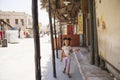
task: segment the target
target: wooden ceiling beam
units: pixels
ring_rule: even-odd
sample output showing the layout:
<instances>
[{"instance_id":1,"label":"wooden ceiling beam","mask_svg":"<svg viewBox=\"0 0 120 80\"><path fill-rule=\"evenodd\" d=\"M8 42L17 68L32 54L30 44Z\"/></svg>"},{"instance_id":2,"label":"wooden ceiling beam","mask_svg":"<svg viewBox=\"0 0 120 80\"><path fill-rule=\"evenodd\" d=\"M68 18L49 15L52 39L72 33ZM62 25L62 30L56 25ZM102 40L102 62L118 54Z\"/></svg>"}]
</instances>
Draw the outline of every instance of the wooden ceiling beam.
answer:
<instances>
[{"instance_id":1,"label":"wooden ceiling beam","mask_svg":"<svg viewBox=\"0 0 120 80\"><path fill-rule=\"evenodd\" d=\"M71 19L74 20L71 18L75 18L76 20L77 16L76 13L79 11L80 7L80 0L69 0L72 2L66 6L63 2L65 1L63 0L51 0L51 5L52 3L51 8L52 6L52 12L51 10L52 14L52 17L54 17L54 13L56 12L55 16L57 20L58 19L61 21L70 21ZM47 0L41 0L42 4L41 5L45 7L47 8L45 9L48 9L47 2ZM68 17L64 16L64 13L66 13L66 11L68 15L66 16ZM65 8L66 8L66 9L65 10ZM69 20L69 18L70 18L70 19Z\"/></svg>"}]
</instances>

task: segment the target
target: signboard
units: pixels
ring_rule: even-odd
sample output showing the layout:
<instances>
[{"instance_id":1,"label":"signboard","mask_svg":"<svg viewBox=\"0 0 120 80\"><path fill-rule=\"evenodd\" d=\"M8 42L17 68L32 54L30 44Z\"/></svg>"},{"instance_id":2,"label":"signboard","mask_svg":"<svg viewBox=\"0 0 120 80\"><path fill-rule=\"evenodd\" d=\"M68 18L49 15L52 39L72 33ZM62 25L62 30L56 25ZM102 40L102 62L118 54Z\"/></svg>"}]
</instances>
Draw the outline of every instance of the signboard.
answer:
<instances>
[{"instance_id":1,"label":"signboard","mask_svg":"<svg viewBox=\"0 0 120 80\"><path fill-rule=\"evenodd\" d=\"M67 25L67 34L69 34L73 35L74 33L74 25Z\"/></svg>"},{"instance_id":2,"label":"signboard","mask_svg":"<svg viewBox=\"0 0 120 80\"><path fill-rule=\"evenodd\" d=\"M78 32L77 30L78 34L83 34L83 14L81 12L78 16Z\"/></svg>"}]
</instances>

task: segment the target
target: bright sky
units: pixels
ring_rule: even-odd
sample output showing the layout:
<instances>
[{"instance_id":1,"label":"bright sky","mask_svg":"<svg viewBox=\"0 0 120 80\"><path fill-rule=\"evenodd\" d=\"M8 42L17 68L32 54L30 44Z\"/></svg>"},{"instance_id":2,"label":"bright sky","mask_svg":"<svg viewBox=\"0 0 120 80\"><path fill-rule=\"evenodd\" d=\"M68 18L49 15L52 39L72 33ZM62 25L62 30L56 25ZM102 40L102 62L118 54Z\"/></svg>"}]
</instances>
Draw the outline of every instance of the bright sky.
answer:
<instances>
[{"instance_id":1,"label":"bright sky","mask_svg":"<svg viewBox=\"0 0 120 80\"><path fill-rule=\"evenodd\" d=\"M22 12L26 12L27 14L32 15L31 5L32 1L33 0L0 0L0 10L5 11L11 11ZM39 22L41 22L43 26L47 25L49 23L48 14L45 9L44 11L43 8L41 11L40 7L40 3L39 5L39 9L38 7L39 13ZM40 0L38 0L38 1L39 1Z\"/></svg>"}]
</instances>

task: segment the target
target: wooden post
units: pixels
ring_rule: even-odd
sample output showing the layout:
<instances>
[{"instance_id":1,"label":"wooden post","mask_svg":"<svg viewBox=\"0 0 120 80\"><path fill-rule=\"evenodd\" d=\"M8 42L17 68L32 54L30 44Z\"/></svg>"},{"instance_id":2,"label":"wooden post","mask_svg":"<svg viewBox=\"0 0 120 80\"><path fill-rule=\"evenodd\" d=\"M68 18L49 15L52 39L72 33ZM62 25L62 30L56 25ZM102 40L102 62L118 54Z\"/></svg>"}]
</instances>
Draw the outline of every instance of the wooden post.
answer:
<instances>
[{"instance_id":1,"label":"wooden post","mask_svg":"<svg viewBox=\"0 0 120 80\"><path fill-rule=\"evenodd\" d=\"M95 59L95 65L98 66L99 66L100 62L100 57L98 53L98 37L97 30L96 21L96 17L95 4L95 0L93 0L93 13L94 17L93 15L94 20L93 18L94 24L94 47Z\"/></svg>"},{"instance_id":2,"label":"wooden post","mask_svg":"<svg viewBox=\"0 0 120 80\"><path fill-rule=\"evenodd\" d=\"M56 77L56 67L55 58L54 47L53 34L52 19L51 14L51 5L50 0L48 0L49 4L49 18L50 28L51 36L51 40L52 46L51 44L52 50L52 57L53 69L53 77L57 78Z\"/></svg>"},{"instance_id":3,"label":"wooden post","mask_svg":"<svg viewBox=\"0 0 120 80\"><path fill-rule=\"evenodd\" d=\"M61 38L60 36L61 41L60 39L61 43L61 48L62 46L62 42L63 44L62 39L62 26L60 24L60 34Z\"/></svg>"},{"instance_id":4,"label":"wooden post","mask_svg":"<svg viewBox=\"0 0 120 80\"><path fill-rule=\"evenodd\" d=\"M54 15L54 27L55 37L56 49L56 56L58 59L58 47L57 42L57 38L56 33L57 35L56 31L55 18L55 13Z\"/></svg>"},{"instance_id":5,"label":"wooden post","mask_svg":"<svg viewBox=\"0 0 120 80\"><path fill-rule=\"evenodd\" d=\"M91 34L91 47L92 51L91 60L92 58L91 63L97 65L95 66L99 66L100 62L100 58L98 54L98 40L97 33L96 20L95 7L95 1L93 0L89 0L90 12L90 17L91 15L90 19L91 23L90 21L91 26L90 24L90 28L91 32L90 30Z\"/></svg>"},{"instance_id":6,"label":"wooden post","mask_svg":"<svg viewBox=\"0 0 120 80\"><path fill-rule=\"evenodd\" d=\"M76 35L78 32L78 27L76 23L75 27L76 25Z\"/></svg>"},{"instance_id":7,"label":"wooden post","mask_svg":"<svg viewBox=\"0 0 120 80\"><path fill-rule=\"evenodd\" d=\"M83 14L83 47L86 47L86 20L85 17L86 19L86 14L84 12Z\"/></svg>"},{"instance_id":8,"label":"wooden post","mask_svg":"<svg viewBox=\"0 0 120 80\"><path fill-rule=\"evenodd\" d=\"M91 64L94 64L95 63L94 58L95 57L94 52L94 29L93 25L94 27L93 15L94 17L93 12L93 0L89 0L89 4L90 14L90 39L91 51Z\"/></svg>"},{"instance_id":9,"label":"wooden post","mask_svg":"<svg viewBox=\"0 0 120 80\"><path fill-rule=\"evenodd\" d=\"M32 0L32 11L33 25L33 30L34 40L35 54L35 70L36 80L41 80L41 70L40 59L41 61L40 56L40 42L39 35L38 22L38 5L36 4L38 4L37 0Z\"/></svg>"}]
</instances>

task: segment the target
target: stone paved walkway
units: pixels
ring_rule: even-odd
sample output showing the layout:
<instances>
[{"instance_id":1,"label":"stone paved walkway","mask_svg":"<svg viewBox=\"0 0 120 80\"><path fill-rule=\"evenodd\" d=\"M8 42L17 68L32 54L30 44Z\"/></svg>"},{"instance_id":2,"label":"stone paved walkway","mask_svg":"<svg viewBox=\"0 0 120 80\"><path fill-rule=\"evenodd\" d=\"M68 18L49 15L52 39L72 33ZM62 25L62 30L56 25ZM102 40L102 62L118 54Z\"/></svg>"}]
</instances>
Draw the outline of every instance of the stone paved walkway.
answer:
<instances>
[{"instance_id":1,"label":"stone paved walkway","mask_svg":"<svg viewBox=\"0 0 120 80\"><path fill-rule=\"evenodd\" d=\"M82 71L80 71L84 79L82 80L113 80L109 73L105 72L107 71L102 70L98 67L90 64L90 54L85 48L81 48L80 52L76 53L75 56L78 63L79 69Z\"/></svg>"}]
</instances>

